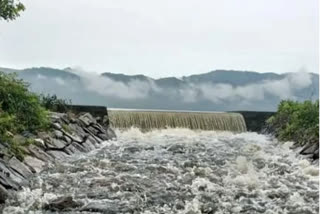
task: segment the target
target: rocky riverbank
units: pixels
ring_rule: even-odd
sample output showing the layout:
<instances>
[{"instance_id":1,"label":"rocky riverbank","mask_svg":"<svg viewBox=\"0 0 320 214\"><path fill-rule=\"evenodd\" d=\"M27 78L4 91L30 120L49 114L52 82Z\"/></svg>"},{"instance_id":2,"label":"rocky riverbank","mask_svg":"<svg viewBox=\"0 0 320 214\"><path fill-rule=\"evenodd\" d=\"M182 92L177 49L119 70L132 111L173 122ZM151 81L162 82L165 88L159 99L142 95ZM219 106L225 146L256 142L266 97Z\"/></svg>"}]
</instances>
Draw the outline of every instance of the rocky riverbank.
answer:
<instances>
[{"instance_id":1,"label":"rocky riverbank","mask_svg":"<svg viewBox=\"0 0 320 214\"><path fill-rule=\"evenodd\" d=\"M24 186L28 186L30 178L37 173L41 172L48 164L69 159L75 154L85 153L99 147L102 142L116 137L114 132L109 126L108 118L106 117L103 119L99 117L97 119L88 113L84 113L77 115L69 113L50 113L51 126L50 131L45 132L41 132L36 135L32 135L31 133L23 133L14 137L19 138L30 138L35 139L29 144L22 148L23 152L23 160L8 153L5 144L0 144L0 206L4 203L6 199L10 198L14 192L19 190Z\"/></svg>"}]
</instances>

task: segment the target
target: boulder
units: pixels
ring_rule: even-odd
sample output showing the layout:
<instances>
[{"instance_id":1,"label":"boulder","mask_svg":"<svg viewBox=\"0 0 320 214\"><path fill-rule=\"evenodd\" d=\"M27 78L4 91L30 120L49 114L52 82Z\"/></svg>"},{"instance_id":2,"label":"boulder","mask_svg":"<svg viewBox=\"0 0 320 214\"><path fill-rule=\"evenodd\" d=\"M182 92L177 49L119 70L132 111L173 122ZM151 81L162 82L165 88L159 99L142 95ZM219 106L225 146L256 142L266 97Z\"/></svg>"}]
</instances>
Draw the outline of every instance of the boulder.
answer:
<instances>
[{"instance_id":1,"label":"boulder","mask_svg":"<svg viewBox=\"0 0 320 214\"><path fill-rule=\"evenodd\" d=\"M28 146L28 150L31 155L44 162L53 161L53 158L50 156L40 148L35 145L32 144Z\"/></svg>"},{"instance_id":2,"label":"boulder","mask_svg":"<svg viewBox=\"0 0 320 214\"><path fill-rule=\"evenodd\" d=\"M85 147L80 144L81 143L73 142L71 145L73 146L78 150L82 152L88 152L91 150L89 150Z\"/></svg>"},{"instance_id":3,"label":"boulder","mask_svg":"<svg viewBox=\"0 0 320 214\"><path fill-rule=\"evenodd\" d=\"M64 135L63 134L62 132L58 130L54 130L54 132L53 132L55 137L58 139L62 139Z\"/></svg>"},{"instance_id":4,"label":"boulder","mask_svg":"<svg viewBox=\"0 0 320 214\"><path fill-rule=\"evenodd\" d=\"M303 148L300 152L300 154L304 155L308 155L312 154L312 156L315 152L315 151L319 149L319 143L310 143L305 146Z\"/></svg>"},{"instance_id":5,"label":"boulder","mask_svg":"<svg viewBox=\"0 0 320 214\"><path fill-rule=\"evenodd\" d=\"M86 149L80 150L77 148L72 144L71 144L64 149L64 150L67 154L71 155L75 154L79 154L81 153ZM73 143L76 144L78 143Z\"/></svg>"},{"instance_id":6,"label":"boulder","mask_svg":"<svg viewBox=\"0 0 320 214\"><path fill-rule=\"evenodd\" d=\"M78 207L84 206L82 202L74 201L72 197L70 196L62 196L64 197L60 197L51 201L46 205L45 204L44 209L54 211L69 211Z\"/></svg>"},{"instance_id":7,"label":"boulder","mask_svg":"<svg viewBox=\"0 0 320 214\"><path fill-rule=\"evenodd\" d=\"M53 138L49 138L51 139L45 142L46 146L49 150L52 149L62 149L66 147L68 145L67 142L63 141L64 140L60 140Z\"/></svg>"},{"instance_id":8,"label":"boulder","mask_svg":"<svg viewBox=\"0 0 320 214\"><path fill-rule=\"evenodd\" d=\"M96 120L94 119L90 113L86 113L82 115L79 117L79 120L86 126L88 126L92 124L96 124Z\"/></svg>"},{"instance_id":9,"label":"boulder","mask_svg":"<svg viewBox=\"0 0 320 214\"><path fill-rule=\"evenodd\" d=\"M81 211L93 212L97 212L111 214L115 214L120 213L120 211L117 205L113 203L109 202L91 202L86 205L86 206L81 209Z\"/></svg>"},{"instance_id":10,"label":"boulder","mask_svg":"<svg viewBox=\"0 0 320 214\"><path fill-rule=\"evenodd\" d=\"M49 150L48 152L47 150L47 153L57 160L61 160L60 161L69 159L70 157L66 152L62 151L53 150Z\"/></svg>"},{"instance_id":11,"label":"boulder","mask_svg":"<svg viewBox=\"0 0 320 214\"><path fill-rule=\"evenodd\" d=\"M78 134L76 135L78 135L82 138L83 138L88 134L81 128L83 127L81 127L77 124L69 124L69 126L73 131L74 132Z\"/></svg>"},{"instance_id":12,"label":"boulder","mask_svg":"<svg viewBox=\"0 0 320 214\"><path fill-rule=\"evenodd\" d=\"M26 156L24 159L24 162L29 168L33 173L37 173L41 172L44 168L45 164L46 163L34 157L30 156Z\"/></svg>"},{"instance_id":13,"label":"boulder","mask_svg":"<svg viewBox=\"0 0 320 214\"><path fill-rule=\"evenodd\" d=\"M96 147L92 144L90 140L87 139L83 144L82 142L82 146L86 148L87 151L91 151L95 149Z\"/></svg>"},{"instance_id":14,"label":"boulder","mask_svg":"<svg viewBox=\"0 0 320 214\"><path fill-rule=\"evenodd\" d=\"M21 184L26 184L26 180L21 176L8 168L7 169L6 163L5 163L2 161L0 161L0 184L4 186L5 188L9 189L13 189L17 190L20 189Z\"/></svg>"},{"instance_id":15,"label":"boulder","mask_svg":"<svg viewBox=\"0 0 320 214\"><path fill-rule=\"evenodd\" d=\"M63 130L62 131L66 137L70 138L71 140L76 142L81 143L82 142L82 138L77 135L73 134L75 135L72 135L67 132Z\"/></svg>"},{"instance_id":16,"label":"boulder","mask_svg":"<svg viewBox=\"0 0 320 214\"><path fill-rule=\"evenodd\" d=\"M56 129L61 130L62 128L62 126L57 122L53 123L52 122L52 127Z\"/></svg>"},{"instance_id":17,"label":"boulder","mask_svg":"<svg viewBox=\"0 0 320 214\"><path fill-rule=\"evenodd\" d=\"M21 162L15 157L12 157L9 161L9 166L16 171L25 178L29 178L33 174L27 166Z\"/></svg>"},{"instance_id":18,"label":"boulder","mask_svg":"<svg viewBox=\"0 0 320 214\"><path fill-rule=\"evenodd\" d=\"M0 204L6 203L5 202L6 200L9 196L9 194L7 190L6 191L6 187L5 189L1 184L0 186Z\"/></svg>"},{"instance_id":19,"label":"boulder","mask_svg":"<svg viewBox=\"0 0 320 214\"><path fill-rule=\"evenodd\" d=\"M104 141L89 130L90 129L84 128L84 132L85 131L90 135L100 144L100 143Z\"/></svg>"}]
</instances>

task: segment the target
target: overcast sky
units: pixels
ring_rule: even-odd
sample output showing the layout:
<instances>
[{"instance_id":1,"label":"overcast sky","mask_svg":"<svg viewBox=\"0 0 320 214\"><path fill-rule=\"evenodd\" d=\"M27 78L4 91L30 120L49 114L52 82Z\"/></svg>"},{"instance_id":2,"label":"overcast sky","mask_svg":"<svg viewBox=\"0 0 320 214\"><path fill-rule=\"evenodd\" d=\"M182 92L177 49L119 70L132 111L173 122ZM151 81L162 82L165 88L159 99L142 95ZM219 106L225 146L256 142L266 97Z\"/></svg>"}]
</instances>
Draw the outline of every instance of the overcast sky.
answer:
<instances>
[{"instance_id":1,"label":"overcast sky","mask_svg":"<svg viewBox=\"0 0 320 214\"><path fill-rule=\"evenodd\" d=\"M106 72L133 74L141 73L152 77L179 76L206 72L217 69L227 69L282 73L298 71L302 69L311 72L318 72L318 24L318 0L179 0L22 0L27 9L16 21L10 22L0 21L0 67L22 68L40 66L47 66L59 68L72 67L80 67L85 70L99 73Z\"/></svg>"}]
</instances>

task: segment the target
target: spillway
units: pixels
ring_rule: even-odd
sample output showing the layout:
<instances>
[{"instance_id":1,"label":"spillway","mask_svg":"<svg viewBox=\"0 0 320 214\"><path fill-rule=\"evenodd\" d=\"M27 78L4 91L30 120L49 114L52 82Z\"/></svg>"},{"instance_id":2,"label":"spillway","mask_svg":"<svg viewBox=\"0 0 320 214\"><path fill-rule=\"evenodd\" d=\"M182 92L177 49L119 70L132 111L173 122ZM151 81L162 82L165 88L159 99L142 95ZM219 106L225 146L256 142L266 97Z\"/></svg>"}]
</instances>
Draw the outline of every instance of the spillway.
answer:
<instances>
[{"instance_id":1,"label":"spillway","mask_svg":"<svg viewBox=\"0 0 320 214\"><path fill-rule=\"evenodd\" d=\"M247 130L245 121L242 115L238 113L208 112L176 112L154 111L130 111L112 110L108 112L111 124L114 128L125 129L129 128L134 127L138 128L142 130L163 129L168 128L186 128L194 130L217 130L221 131L244 132Z\"/></svg>"}]
</instances>

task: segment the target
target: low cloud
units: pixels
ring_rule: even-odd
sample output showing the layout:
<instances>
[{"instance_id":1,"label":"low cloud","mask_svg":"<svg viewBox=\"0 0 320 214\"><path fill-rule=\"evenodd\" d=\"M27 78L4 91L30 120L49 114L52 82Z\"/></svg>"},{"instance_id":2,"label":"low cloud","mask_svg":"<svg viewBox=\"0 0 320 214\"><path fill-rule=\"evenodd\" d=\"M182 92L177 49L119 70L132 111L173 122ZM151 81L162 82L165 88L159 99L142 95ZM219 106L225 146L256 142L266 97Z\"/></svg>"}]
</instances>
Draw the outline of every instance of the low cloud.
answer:
<instances>
[{"instance_id":1,"label":"low cloud","mask_svg":"<svg viewBox=\"0 0 320 214\"><path fill-rule=\"evenodd\" d=\"M95 92L103 96L114 97L122 99L126 99L130 100L135 99L140 99L147 98L150 94L151 90L152 91L160 92L160 88L156 86L153 80L149 79L148 81L143 81L136 79L131 80L127 83L122 82L113 80L107 77L102 76L98 74L89 73L79 69L72 71L81 76L85 87L90 91Z\"/></svg>"},{"instance_id":2,"label":"low cloud","mask_svg":"<svg viewBox=\"0 0 320 214\"><path fill-rule=\"evenodd\" d=\"M133 79L126 83L118 81L90 72L86 72L80 69L74 70L72 71L74 72L82 77L83 86L88 90L103 96L127 100L144 99L159 95L180 101L186 103L194 103L203 100L207 100L213 103L233 102L250 103L263 100L268 96L276 97L280 99L296 99L295 92L311 85L312 83L312 75L308 73L300 72L288 74L283 79L275 80L268 80L242 86L233 86L230 84L212 84L208 83L202 84L187 83L181 88L162 88L159 86L151 79L144 81L137 79ZM61 85L63 81L56 81Z\"/></svg>"},{"instance_id":3,"label":"low cloud","mask_svg":"<svg viewBox=\"0 0 320 214\"><path fill-rule=\"evenodd\" d=\"M269 95L283 99L293 99L297 98L294 95L295 91L300 90L309 86L312 84L312 78L311 74L299 72L300 73L293 73L288 75L284 78L279 80L273 80L263 81L258 83L250 84L243 86L238 86L236 87L229 84L204 84L196 85L190 84L188 89L184 89L179 91L182 97L185 102L195 102L201 99L205 99L210 101L214 103L220 103L226 101L235 101L239 100L252 101L257 101L265 99L266 96Z\"/></svg>"}]
</instances>

